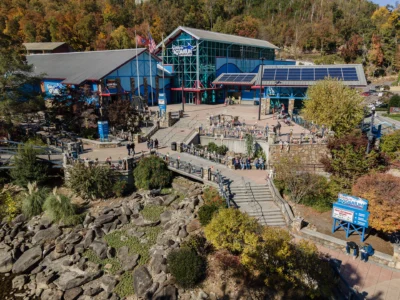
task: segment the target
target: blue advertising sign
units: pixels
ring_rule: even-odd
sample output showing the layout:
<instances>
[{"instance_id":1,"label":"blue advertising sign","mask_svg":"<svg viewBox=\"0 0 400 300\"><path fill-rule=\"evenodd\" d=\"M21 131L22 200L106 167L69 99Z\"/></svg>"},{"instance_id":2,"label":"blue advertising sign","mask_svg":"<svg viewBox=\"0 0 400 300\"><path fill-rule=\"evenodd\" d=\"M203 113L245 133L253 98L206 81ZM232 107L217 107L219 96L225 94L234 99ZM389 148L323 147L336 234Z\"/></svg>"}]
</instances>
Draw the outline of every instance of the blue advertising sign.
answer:
<instances>
[{"instance_id":1,"label":"blue advertising sign","mask_svg":"<svg viewBox=\"0 0 400 300\"><path fill-rule=\"evenodd\" d=\"M159 107L161 115L165 114L166 112L166 103L165 94L163 93L159 93L158 102Z\"/></svg>"},{"instance_id":2,"label":"blue advertising sign","mask_svg":"<svg viewBox=\"0 0 400 300\"><path fill-rule=\"evenodd\" d=\"M368 201L362 198L354 196L346 195L348 194L339 193L338 198L338 203L359 209L366 210L367 210L368 205Z\"/></svg>"},{"instance_id":3,"label":"blue advertising sign","mask_svg":"<svg viewBox=\"0 0 400 300\"><path fill-rule=\"evenodd\" d=\"M369 212L364 210L356 209L350 206L343 205L338 203L333 203L332 217L336 219L345 221L360 226L367 228L368 228L369 223L368 225Z\"/></svg>"},{"instance_id":4,"label":"blue advertising sign","mask_svg":"<svg viewBox=\"0 0 400 300\"><path fill-rule=\"evenodd\" d=\"M332 216L333 220L332 234L338 229L341 228L346 232L346 239L351 233L356 232L361 235L361 241L364 241L365 231L369 225L369 221L368 223L370 213L367 211L368 205L368 200L361 198L340 193L338 196L338 201L333 204Z\"/></svg>"},{"instance_id":5,"label":"blue advertising sign","mask_svg":"<svg viewBox=\"0 0 400 300\"><path fill-rule=\"evenodd\" d=\"M101 141L108 141L109 129L108 121L98 121L98 131L100 138Z\"/></svg>"}]
</instances>

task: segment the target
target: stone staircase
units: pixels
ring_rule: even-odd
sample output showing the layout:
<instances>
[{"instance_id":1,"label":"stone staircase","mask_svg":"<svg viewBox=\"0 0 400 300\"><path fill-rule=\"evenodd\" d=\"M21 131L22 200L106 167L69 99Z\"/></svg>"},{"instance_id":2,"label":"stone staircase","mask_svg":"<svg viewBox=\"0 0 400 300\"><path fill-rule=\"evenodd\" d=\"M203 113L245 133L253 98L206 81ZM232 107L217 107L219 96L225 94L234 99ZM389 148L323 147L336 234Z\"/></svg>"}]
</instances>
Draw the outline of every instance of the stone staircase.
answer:
<instances>
[{"instance_id":1,"label":"stone staircase","mask_svg":"<svg viewBox=\"0 0 400 300\"><path fill-rule=\"evenodd\" d=\"M172 142L178 142L176 143L183 142L192 132L192 130L197 129L201 124L200 120L197 119L198 115L191 117L186 117L182 118L176 123L173 126L159 129L151 138L153 139L158 139L160 147L170 146Z\"/></svg>"},{"instance_id":2,"label":"stone staircase","mask_svg":"<svg viewBox=\"0 0 400 300\"><path fill-rule=\"evenodd\" d=\"M246 213L258 220L260 224L278 227L282 227L286 226L285 220L280 210L273 200L270 190L267 185L258 185L251 183L245 183L241 185L235 185L230 187L231 194L233 195L233 200L238 206L241 211Z\"/></svg>"}]
</instances>

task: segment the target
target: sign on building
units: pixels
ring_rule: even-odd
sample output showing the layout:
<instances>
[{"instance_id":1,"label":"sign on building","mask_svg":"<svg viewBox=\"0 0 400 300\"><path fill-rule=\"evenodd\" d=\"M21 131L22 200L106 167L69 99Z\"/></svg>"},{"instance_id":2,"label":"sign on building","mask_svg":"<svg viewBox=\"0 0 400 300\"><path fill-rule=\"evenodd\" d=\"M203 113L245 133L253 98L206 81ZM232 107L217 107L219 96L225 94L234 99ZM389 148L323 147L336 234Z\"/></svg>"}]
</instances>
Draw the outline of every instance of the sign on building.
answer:
<instances>
[{"instance_id":1,"label":"sign on building","mask_svg":"<svg viewBox=\"0 0 400 300\"><path fill-rule=\"evenodd\" d=\"M116 79L106 79L106 85L108 89L115 89L117 88L117 84Z\"/></svg>"},{"instance_id":2,"label":"sign on building","mask_svg":"<svg viewBox=\"0 0 400 300\"><path fill-rule=\"evenodd\" d=\"M361 236L361 241L364 241L365 231L369 225L368 221L370 213L367 211L368 205L368 201L362 198L357 197L339 193L337 202L333 204L333 208L332 213L333 222L332 233L341 228L346 232L346 239L351 233L356 232Z\"/></svg>"},{"instance_id":3,"label":"sign on building","mask_svg":"<svg viewBox=\"0 0 400 300\"><path fill-rule=\"evenodd\" d=\"M196 50L196 46L192 46L189 42L186 46L180 45L175 45L177 46L172 45L172 51L174 55L179 56L183 56L181 57L188 56L193 56L193 52Z\"/></svg>"},{"instance_id":4,"label":"sign on building","mask_svg":"<svg viewBox=\"0 0 400 300\"><path fill-rule=\"evenodd\" d=\"M108 121L98 121L98 131L100 138L101 141L108 141L109 129Z\"/></svg>"}]
</instances>

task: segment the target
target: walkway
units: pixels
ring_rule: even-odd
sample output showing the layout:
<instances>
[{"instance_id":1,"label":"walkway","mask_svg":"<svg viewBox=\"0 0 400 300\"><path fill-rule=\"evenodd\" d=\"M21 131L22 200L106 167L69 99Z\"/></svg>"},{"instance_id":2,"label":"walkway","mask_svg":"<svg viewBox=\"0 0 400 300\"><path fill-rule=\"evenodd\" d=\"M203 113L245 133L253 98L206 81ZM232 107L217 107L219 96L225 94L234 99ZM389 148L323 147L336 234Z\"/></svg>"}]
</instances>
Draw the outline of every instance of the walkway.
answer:
<instances>
[{"instance_id":1,"label":"walkway","mask_svg":"<svg viewBox=\"0 0 400 300\"><path fill-rule=\"evenodd\" d=\"M317 244L317 248L323 253L327 254L331 257L342 261L340 272L350 285L363 295L363 299L386 300L400 300L400 271L395 270L384 266L381 266L373 262L362 262L359 258L354 260L353 258L340 251L327 248Z\"/></svg>"}]
</instances>

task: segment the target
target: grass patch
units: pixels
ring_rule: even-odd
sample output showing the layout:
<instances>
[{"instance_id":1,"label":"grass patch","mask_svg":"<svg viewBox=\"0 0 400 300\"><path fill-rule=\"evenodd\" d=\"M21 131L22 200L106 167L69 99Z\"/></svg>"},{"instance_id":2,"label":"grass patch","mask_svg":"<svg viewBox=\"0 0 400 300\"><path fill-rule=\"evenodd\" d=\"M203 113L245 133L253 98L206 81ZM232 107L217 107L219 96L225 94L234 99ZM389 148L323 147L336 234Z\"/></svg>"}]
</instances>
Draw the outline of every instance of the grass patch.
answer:
<instances>
[{"instance_id":1,"label":"grass patch","mask_svg":"<svg viewBox=\"0 0 400 300\"><path fill-rule=\"evenodd\" d=\"M121 277L119 282L116 286L114 290L114 292L118 294L120 298L124 298L130 295L133 295L134 293L133 282L133 273L131 272L125 272Z\"/></svg>"},{"instance_id":2,"label":"grass patch","mask_svg":"<svg viewBox=\"0 0 400 300\"><path fill-rule=\"evenodd\" d=\"M146 243L141 243L137 237L131 237L127 235L126 230L116 231L105 236L105 240L110 247L114 247L117 250L126 245L129 249L129 253L136 254L140 254L139 265L145 264L150 260L149 251L150 247L156 243L157 237L161 230L162 229L158 226L154 227L144 228L145 235L142 238L148 239ZM126 241L121 241L122 236L128 237Z\"/></svg>"},{"instance_id":3,"label":"grass patch","mask_svg":"<svg viewBox=\"0 0 400 300\"><path fill-rule=\"evenodd\" d=\"M99 259L95 252L91 250L86 250L83 254L83 256L88 258L89 261L96 263L101 265L103 270L106 271L110 272L111 274L115 275L117 271L119 271L121 268L122 267L120 261L116 258L108 259L102 259L104 260ZM110 264L113 266L109 269L106 269L104 268L106 264Z\"/></svg>"},{"instance_id":4,"label":"grass patch","mask_svg":"<svg viewBox=\"0 0 400 300\"><path fill-rule=\"evenodd\" d=\"M147 220L154 222L159 220L160 216L160 214L164 211L164 207L155 205L147 205L149 206L145 206L141 212L142 216Z\"/></svg>"},{"instance_id":5,"label":"grass patch","mask_svg":"<svg viewBox=\"0 0 400 300\"><path fill-rule=\"evenodd\" d=\"M173 202L180 203L183 199L184 201L185 195L183 195L183 194L178 192L178 194L177 192L178 198Z\"/></svg>"},{"instance_id":6,"label":"grass patch","mask_svg":"<svg viewBox=\"0 0 400 300\"><path fill-rule=\"evenodd\" d=\"M394 120L399 121L400 121L400 115L393 115L387 114L383 114L383 116L388 117Z\"/></svg>"},{"instance_id":7,"label":"grass patch","mask_svg":"<svg viewBox=\"0 0 400 300\"><path fill-rule=\"evenodd\" d=\"M168 195L173 193L174 191L174 189L172 188L162 188L161 190L161 194L164 195Z\"/></svg>"}]
</instances>

